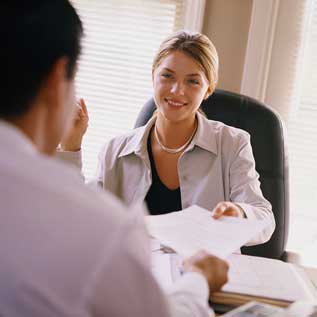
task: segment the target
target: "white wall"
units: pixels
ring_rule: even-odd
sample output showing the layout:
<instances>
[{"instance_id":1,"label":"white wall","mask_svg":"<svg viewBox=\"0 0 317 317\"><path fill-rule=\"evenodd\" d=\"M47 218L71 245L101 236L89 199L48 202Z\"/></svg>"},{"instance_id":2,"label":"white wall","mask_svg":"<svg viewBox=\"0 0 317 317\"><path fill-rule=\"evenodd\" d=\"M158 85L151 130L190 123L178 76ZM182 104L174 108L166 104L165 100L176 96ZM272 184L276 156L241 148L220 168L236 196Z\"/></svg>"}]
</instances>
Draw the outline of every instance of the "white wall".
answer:
<instances>
[{"instance_id":1,"label":"white wall","mask_svg":"<svg viewBox=\"0 0 317 317\"><path fill-rule=\"evenodd\" d=\"M203 28L203 33L209 37L217 48L220 60L219 81L218 88L220 88L236 92L240 92L248 35L250 23L253 0L206 0L206 5Z\"/></svg>"}]
</instances>

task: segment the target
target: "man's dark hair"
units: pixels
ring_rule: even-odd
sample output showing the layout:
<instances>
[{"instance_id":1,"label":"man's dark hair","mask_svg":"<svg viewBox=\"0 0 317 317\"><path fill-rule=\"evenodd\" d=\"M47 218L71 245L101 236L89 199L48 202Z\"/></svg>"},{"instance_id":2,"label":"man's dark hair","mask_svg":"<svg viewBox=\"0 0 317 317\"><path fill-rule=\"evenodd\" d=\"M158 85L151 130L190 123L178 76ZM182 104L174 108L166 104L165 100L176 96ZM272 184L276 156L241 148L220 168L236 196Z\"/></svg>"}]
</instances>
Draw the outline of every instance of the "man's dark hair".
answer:
<instances>
[{"instance_id":1,"label":"man's dark hair","mask_svg":"<svg viewBox=\"0 0 317 317\"><path fill-rule=\"evenodd\" d=\"M20 116L28 111L41 86L45 81L54 64L62 57L67 57L67 79L73 79L77 60L80 53L80 42L83 31L81 20L73 7L68 0L1 0L0 5L0 79L0 118L8 119Z\"/></svg>"}]
</instances>

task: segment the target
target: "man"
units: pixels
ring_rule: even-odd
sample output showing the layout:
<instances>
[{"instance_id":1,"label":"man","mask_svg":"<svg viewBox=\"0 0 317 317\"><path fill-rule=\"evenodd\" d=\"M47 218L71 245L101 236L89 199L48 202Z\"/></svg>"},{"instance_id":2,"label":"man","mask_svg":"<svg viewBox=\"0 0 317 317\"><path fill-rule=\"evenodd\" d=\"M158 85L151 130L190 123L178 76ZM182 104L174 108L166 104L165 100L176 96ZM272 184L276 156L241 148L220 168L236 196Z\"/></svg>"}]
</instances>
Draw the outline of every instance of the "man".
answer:
<instances>
[{"instance_id":1,"label":"man","mask_svg":"<svg viewBox=\"0 0 317 317\"><path fill-rule=\"evenodd\" d=\"M71 124L74 109L74 75L79 54L82 25L77 13L67 0L31 0L27 1L5 0L0 3L0 35L1 40L0 65L2 72L0 114L0 191L1 213L0 248L1 255L0 276L0 316L46 316L133 316L208 316L207 299L210 291L218 290L226 281L228 268L225 262L202 252L187 260L184 265L187 272L175 285L168 296L163 293L150 272L148 246L142 218L137 216L138 211L126 213L123 206L108 194L93 191L85 186L74 171L51 158L60 139Z\"/></svg>"}]
</instances>

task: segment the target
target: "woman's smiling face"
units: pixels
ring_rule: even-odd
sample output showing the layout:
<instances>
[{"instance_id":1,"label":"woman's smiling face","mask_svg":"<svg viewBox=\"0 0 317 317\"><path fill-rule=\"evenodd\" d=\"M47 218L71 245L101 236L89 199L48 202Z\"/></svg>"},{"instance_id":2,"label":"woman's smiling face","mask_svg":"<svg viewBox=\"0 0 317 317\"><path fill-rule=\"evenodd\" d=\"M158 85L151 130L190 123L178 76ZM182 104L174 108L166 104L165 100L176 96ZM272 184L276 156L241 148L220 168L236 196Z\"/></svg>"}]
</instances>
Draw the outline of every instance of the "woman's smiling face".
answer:
<instances>
[{"instance_id":1,"label":"woman's smiling face","mask_svg":"<svg viewBox=\"0 0 317 317\"><path fill-rule=\"evenodd\" d=\"M154 94L154 98L158 109L159 115L163 115L167 120L171 121L178 122L194 118L197 111L201 103L207 94L209 84L202 69L195 60L182 52L177 50L172 52L165 56L161 61L152 74Z\"/></svg>"}]
</instances>

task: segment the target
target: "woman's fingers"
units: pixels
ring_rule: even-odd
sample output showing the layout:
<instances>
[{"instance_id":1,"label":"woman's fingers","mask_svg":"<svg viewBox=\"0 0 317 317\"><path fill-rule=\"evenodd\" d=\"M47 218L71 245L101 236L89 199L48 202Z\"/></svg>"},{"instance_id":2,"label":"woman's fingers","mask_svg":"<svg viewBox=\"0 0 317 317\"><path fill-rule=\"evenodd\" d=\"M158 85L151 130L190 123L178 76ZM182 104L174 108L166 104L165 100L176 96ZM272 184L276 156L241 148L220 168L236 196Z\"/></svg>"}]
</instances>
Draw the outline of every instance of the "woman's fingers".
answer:
<instances>
[{"instance_id":1,"label":"woman's fingers","mask_svg":"<svg viewBox=\"0 0 317 317\"><path fill-rule=\"evenodd\" d=\"M76 103L76 107L74 117L75 121L76 121L80 120L83 116L83 113L80 106L79 107L78 103Z\"/></svg>"},{"instance_id":2,"label":"woman's fingers","mask_svg":"<svg viewBox=\"0 0 317 317\"><path fill-rule=\"evenodd\" d=\"M80 98L79 101L79 103L83 112L84 115L88 117L88 112L87 107L83 98Z\"/></svg>"},{"instance_id":3,"label":"woman's fingers","mask_svg":"<svg viewBox=\"0 0 317 317\"><path fill-rule=\"evenodd\" d=\"M88 122L88 112L87 107L83 98L80 98L76 103L76 113L75 117L76 121L80 120L81 119L87 119Z\"/></svg>"},{"instance_id":4,"label":"woman's fingers","mask_svg":"<svg viewBox=\"0 0 317 317\"><path fill-rule=\"evenodd\" d=\"M225 212L227 208L226 204L223 202L219 203L218 203L214 210L212 212L212 217L215 219L217 219L224 215Z\"/></svg>"},{"instance_id":5,"label":"woman's fingers","mask_svg":"<svg viewBox=\"0 0 317 317\"><path fill-rule=\"evenodd\" d=\"M223 216L241 217L245 216L242 213L242 212L239 207L235 204L230 202L219 202L212 212L212 216L214 219L218 219Z\"/></svg>"}]
</instances>

